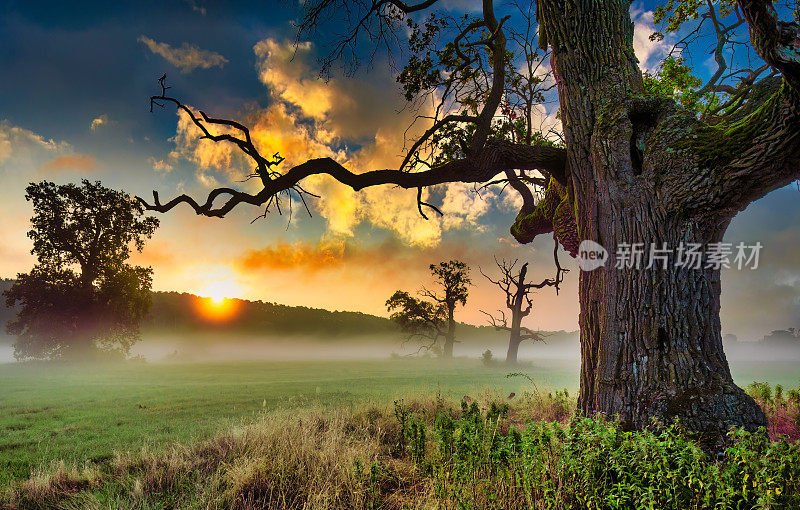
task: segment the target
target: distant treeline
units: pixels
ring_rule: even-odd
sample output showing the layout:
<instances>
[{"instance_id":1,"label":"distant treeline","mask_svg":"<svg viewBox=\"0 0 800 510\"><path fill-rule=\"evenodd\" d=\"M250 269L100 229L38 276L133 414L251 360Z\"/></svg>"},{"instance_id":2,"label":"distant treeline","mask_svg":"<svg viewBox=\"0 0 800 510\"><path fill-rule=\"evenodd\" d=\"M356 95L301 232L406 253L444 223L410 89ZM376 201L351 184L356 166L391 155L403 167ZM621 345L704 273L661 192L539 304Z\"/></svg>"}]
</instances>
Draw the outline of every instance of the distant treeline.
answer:
<instances>
[{"instance_id":1,"label":"distant treeline","mask_svg":"<svg viewBox=\"0 0 800 510\"><path fill-rule=\"evenodd\" d=\"M151 309L142 325L143 333L184 333L214 330L247 334L309 335L327 337L389 334L393 335L402 334L396 324L389 319L359 312L336 311L300 306L291 306L267 302L232 299L237 311L232 317L223 321L217 321L207 318L199 309L200 298L193 294L173 292L153 292ZM497 334L492 328L459 324L458 335L465 339ZM16 316L16 310L5 307L5 299L0 301L0 334L5 335L5 324ZM0 292L10 288L15 281L10 279L0 279Z\"/></svg>"},{"instance_id":2,"label":"distant treeline","mask_svg":"<svg viewBox=\"0 0 800 510\"><path fill-rule=\"evenodd\" d=\"M236 313L230 318L223 321L216 321L206 318L198 310L198 303L201 298L191 294L174 292L154 292L152 307L142 326L145 332L183 332L199 330L217 329L233 333L262 334L266 333L285 334L302 334L330 336L365 334L395 334L399 331L396 325L388 319L358 312L335 311L299 306L290 306L267 302L235 299L231 300L236 308Z\"/></svg>"}]
</instances>

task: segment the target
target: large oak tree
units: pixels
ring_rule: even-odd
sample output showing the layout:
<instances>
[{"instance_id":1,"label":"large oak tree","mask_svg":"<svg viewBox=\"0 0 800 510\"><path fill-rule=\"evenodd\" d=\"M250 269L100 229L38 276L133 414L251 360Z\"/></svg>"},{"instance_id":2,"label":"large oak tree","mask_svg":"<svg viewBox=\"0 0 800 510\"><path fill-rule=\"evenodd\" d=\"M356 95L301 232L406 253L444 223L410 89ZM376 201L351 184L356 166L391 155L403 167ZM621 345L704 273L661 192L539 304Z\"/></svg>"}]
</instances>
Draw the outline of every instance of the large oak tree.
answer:
<instances>
[{"instance_id":1,"label":"large oak tree","mask_svg":"<svg viewBox=\"0 0 800 510\"><path fill-rule=\"evenodd\" d=\"M717 437L733 424L753 429L766 422L756 403L733 383L720 338L720 268L675 267L644 271L616 269L613 248L621 243L718 243L734 215L756 199L798 178L800 154L800 31L797 23L782 21L769 0L669 1L668 16L674 29L704 7L723 49L730 34L719 22L719 13L739 17L738 26L749 26L750 44L779 84L765 93L748 94L756 72L740 74L744 87L730 87L727 98L740 98L728 105L724 97L708 116L698 112L697 103L647 85L634 54L630 0L536 0L537 38L523 27L536 26L525 3L518 12L498 13L506 4L482 0L480 13L455 16L443 12L424 19L424 13L441 7L439 0L309 0L304 3L301 37L313 37L322 22L344 18L351 26L333 45L323 67L357 54L361 41L388 47L407 36L411 53L400 77L407 99L432 98L440 101L427 131L411 144L400 167L356 173L330 158L313 159L278 172L280 158L263 157L242 124L195 113L164 90L152 100L157 104L171 102L183 109L209 140L233 142L253 161L264 188L254 195L229 188L216 189L201 203L185 194L162 203L156 193L148 208L164 212L184 202L201 215L221 217L240 204L269 205L283 194L303 198L302 179L324 173L356 190L386 184L419 189L418 208L424 212L423 188L449 182L489 183L499 174L525 201L511 231L522 244L550 231L573 254L582 240L592 240L613 250L607 266L579 275L581 362L579 406L581 414L608 413L634 429L649 426L653 417L666 421L679 417L687 427ZM538 48L549 50L563 127L563 144L548 144L512 115L541 93L540 84L519 70L543 57ZM700 92L726 91L719 79ZM531 188L546 185L545 197L537 202ZM214 131L218 124L235 133Z\"/></svg>"},{"instance_id":2,"label":"large oak tree","mask_svg":"<svg viewBox=\"0 0 800 510\"><path fill-rule=\"evenodd\" d=\"M128 194L103 187L100 182L83 181L81 185L69 184L60 185L47 181L32 183L26 188L26 199L32 202L34 211L28 236L33 242L32 252L37 258L37 263L30 272L18 275L12 287L4 293L8 308L19 306L18 316L7 324L7 332L18 337L14 345L14 354L18 359L68 357L78 359L93 357L100 350L117 351L125 355L139 338L141 320L150 308L152 269L128 264L131 248L141 251L159 224L156 218L144 217L144 208Z\"/></svg>"}]
</instances>

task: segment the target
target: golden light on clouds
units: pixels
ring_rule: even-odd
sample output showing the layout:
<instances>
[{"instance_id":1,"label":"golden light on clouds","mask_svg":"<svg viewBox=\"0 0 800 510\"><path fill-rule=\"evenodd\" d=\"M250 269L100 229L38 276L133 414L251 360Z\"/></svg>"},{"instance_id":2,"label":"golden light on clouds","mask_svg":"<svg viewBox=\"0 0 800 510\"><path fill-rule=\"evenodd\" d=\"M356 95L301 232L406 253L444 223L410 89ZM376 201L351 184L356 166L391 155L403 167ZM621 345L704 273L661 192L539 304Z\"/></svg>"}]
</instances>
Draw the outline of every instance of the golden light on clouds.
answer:
<instances>
[{"instance_id":1,"label":"golden light on clouds","mask_svg":"<svg viewBox=\"0 0 800 510\"><path fill-rule=\"evenodd\" d=\"M253 142L263 154L279 153L286 159L279 170L284 171L311 158L332 157L355 172L398 167L405 142L404 134L412 137L419 134L414 129L406 131L413 121L415 112L387 100L385 86L345 77L322 81L306 61L311 58L311 43L302 43L297 49L291 41L283 42L267 39L255 45L259 78L268 89L274 101L269 107L244 112L242 121L249 126ZM322 197L311 204L326 220L329 237L354 237L356 226L365 221L391 232L411 246L430 247L440 243L442 231L441 221L436 217L427 222L416 211L416 191L385 187L367 189L357 193L327 176L313 176L303 181L306 189ZM250 164L233 145L200 140L200 131L180 112L171 159L184 158L197 165L199 180L209 186L219 186L218 179L241 180L250 170ZM226 127L212 126L215 134L226 132Z\"/></svg>"}]
</instances>

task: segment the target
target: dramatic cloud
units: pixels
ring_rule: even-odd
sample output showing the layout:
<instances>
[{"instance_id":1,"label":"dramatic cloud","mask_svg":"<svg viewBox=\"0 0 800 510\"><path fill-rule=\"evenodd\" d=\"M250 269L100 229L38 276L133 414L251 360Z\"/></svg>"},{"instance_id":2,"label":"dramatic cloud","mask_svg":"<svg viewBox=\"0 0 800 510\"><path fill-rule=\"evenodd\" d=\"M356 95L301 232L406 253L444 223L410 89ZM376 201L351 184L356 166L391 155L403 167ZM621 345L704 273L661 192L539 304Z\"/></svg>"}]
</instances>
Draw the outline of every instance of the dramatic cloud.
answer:
<instances>
[{"instance_id":1,"label":"dramatic cloud","mask_svg":"<svg viewBox=\"0 0 800 510\"><path fill-rule=\"evenodd\" d=\"M319 77L312 44L307 42L296 45L291 41L280 42L273 39L266 39L255 45L254 49L257 59L257 68L261 82L269 89L274 98L299 110L300 115L317 121L317 139L329 143L331 137L349 140L362 140L369 142L380 129L399 128L401 133L411 124L415 112L410 111L398 91L397 85L389 67L377 65L369 75L359 79L354 77L338 76L326 82ZM401 145L393 147L393 155L400 153L403 147L401 137Z\"/></svg>"},{"instance_id":2,"label":"dramatic cloud","mask_svg":"<svg viewBox=\"0 0 800 510\"><path fill-rule=\"evenodd\" d=\"M311 43L301 43L295 51L294 43L266 39L255 46L259 76L275 101L268 107L245 112L241 120L250 127L252 138L262 154L279 154L286 158L280 169L285 171L312 158L332 157L355 172L398 167L409 140L420 134L426 127L421 121L409 129L417 113L408 109L399 94L388 94L386 88L396 86L388 71L374 73L365 81L341 76L325 82L319 79L308 61L313 58ZM505 212L514 199L499 200L496 190L487 190L478 195L467 185L453 184L423 191L423 199L429 199L432 193L441 200L444 217L440 218L431 210L427 221L416 209L416 190L404 190L388 186L368 188L357 193L327 176L313 176L304 182L305 187L322 198L312 203L327 221L329 235L351 237L362 222L393 232L400 240L412 246L430 247L440 243L443 231L454 229L482 229L481 220L498 204ZM171 159L184 158L197 165L197 178L206 186L217 186L221 180L240 181L252 170L253 164L234 145L199 139L201 134L186 114L180 113ZM544 127L559 129L558 121L543 108L536 112ZM239 134L223 126L212 126L212 133Z\"/></svg>"},{"instance_id":3,"label":"dramatic cloud","mask_svg":"<svg viewBox=\"0 0 800 510\"><path fill-rule=\"evenodd\" d=\"M444 214L443 225L444 229L467 227L482 229L478 221L489 209L495 195L492 191L478 192L473 185L464 183L448 183L441 209Z\"/></svg>"},{"instance_id":4,"label":"dramatic cloud","mask_svg":"<svg viewBox=\"0 0 800 510\"><path fill-rule=\"evenodd\" d=\"M201 49L197 46L184 43L179 47L173 47L168 44L158 42L143 35L138 38L138 41L146 45L150 51L162 57L169 62L180 69L184 73L188 73L198 68L204 69L208 69L212 67L223 67L228 61L225 57L217 53L210 51Z\"/></svg>"},{"instance_id":5,"label":"dramatic cloud","mask_svg":"<svg viewBox=\"0 0 800 510\"><path fill-rule=\"evenodd\" d=\"M386 100L386 83L394 83L388 74L377 83L365 82L344 78L326 83L318 80L305 60L309 58L310 44L301 44L298 55L292 61L293 47L292 42L280 43L268 39L255 46L261 80L268 86L274 101L268 108L245 112L242 120L250 126L252 138L263 154L279 153L286 159L280 168L284 171L311 158L331 157L357 172L398 166L405 141L404 132L414 119L411 112L396 113L401 105ZM326 176L316 176L306 180L303 185L323 198L312 203L328 222L328 232L334 236L352 236L357 225L363 221L395 232L398 237L411 244L425 246L437 243L442 235L439 220L425 221L416 210L416 192L387 187L365 190L358 193ZM252 170L252 164L234 145L199 139L200 132L185 114L180 114L171 158L184 158L197 165L200 182L216 186L219 178L235 181L240 180ZM231 132L214 126L214 133Z\"/></svg>"},{"instance_id":6,"label":"dramatic cloud","mask_svg":"<svg viewBox=\"0 0 800 510\"><path fill-rule=\"evenodd\" d=\"M50 174L66 171L73 171L79 173L91 173L97 170L98 166L93 156L82 154L73 154L75 155L62 156L49 161L40 167L43 173Z\"/></svg>"},{"instance_id":7,"label":"dramatic cloud","mask_svg":"<svg viewBox=\"0 0 800 510\"><path fill-rule=\"evenodd\" d=\"M94 132L95 131L105 125L108 125L109 120L107 115L103 114L93 119L90 125L90 130Z\"/></svg>"}]
</instances>

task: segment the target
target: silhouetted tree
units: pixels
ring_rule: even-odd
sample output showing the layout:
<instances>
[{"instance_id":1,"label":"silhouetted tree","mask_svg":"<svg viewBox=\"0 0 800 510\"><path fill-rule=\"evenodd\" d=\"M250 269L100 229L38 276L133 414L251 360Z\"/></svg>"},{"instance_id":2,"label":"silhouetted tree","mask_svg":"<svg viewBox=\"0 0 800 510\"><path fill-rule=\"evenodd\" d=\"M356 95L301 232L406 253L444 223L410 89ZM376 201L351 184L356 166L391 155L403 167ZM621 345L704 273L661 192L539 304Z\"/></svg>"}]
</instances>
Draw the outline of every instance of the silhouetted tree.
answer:
<instances>
[{"instance_id":1,"label":"silhouetted tree","mask_svg":"<svg viewBox=\"0 0 800 510\"><path fill-rule=\"evenodd\" d=\"M443 304L423 300L412 296L406 291L397 290L386 302L387 311L391 312L390 319L399 325L402 331L407 334L409 339L422 341L423 347L429 349L434 348L440 338L445 336L447 328L446 319L446 310Z\"/></svg>"},{"instance_id":2,"label":"silhouetted tree","mask_svg":"<svg viewBox=\"0 0 800 510\"><path fill-rule=\"evenodd\" d=\"M439 338L443 338L442 357L452 358L456 324L454 313L457 305L465 306L468 295L468 287L471 283L468 266L462 261L453 260L430 265L430 270L435 279L435 284L441 288L435 292L424 287L420 291L421 296L431 300L427 301L413 297L405 291L397 291L387 300L386 305L389 311L397 310L389 316L413 337L430 339L429 347L435 345Z\"/></svg>"},{"instance_id":3,"label":"silhouetted tree","mask_svg":"<svg viewBox=\"0 0 800 510\"><path fill-rule=\"evenodd\" d=\"M162 204L156 192L149 208L164 212L184 202L201 215L222 217L239 204L270 205L283 193L304 197L299 184L308 176L325 174L354 189L387 184L418 190L417 207L436 207L423 201L423 188L451 182L478 183L503 182L521 194L522 207L510 231L520 243L530 243L537 235L552 232L566 250L575 255L581 240L594 240L612 251L606 266L580 274L579 291L582 362L578 403L580 414L608 413L632 429L651 426L653 417L667 423L678 417L689 429L720 439L732 424L754 430L767 422L758 404L733 382L722 345L720 327L720 265L670 265L660 270L631 270L613 250L624 243L643 243L652 246L720 243L732 217L750 203L800 177L800 25L780 19L787 9L776 9L770 0L741 0L720 2L670 1L657 14L674 31L685 22L697 23L690 36L700 42L706 34L714 38L717 69L707 84L693 92L699 100L683 101L686 89L694 86L677 65L661 76L645 79L635 56L630 0L503 2L483 0L479 10L458 15L444 9L442 0L399 1L309 0L301 3L300 37L314 36L322 23L350 23L349 28L338 30L323 68L343 57L365 55L355 47L361 42L388 49L402 41L409 51L398 78L408 100L437 107L419 116L431 126L410 145L398 168L354 172L332 158L312 159L279 173L277 158L264 158L244 125L194 112L162 89L152 104L172 103L183 109L207 139L234 143L253 161L264 188L253 194L227 188L214 189L202 203L184 194ZM523 136L502 128L519 115L526 115L524 96L542 91L519 86L523 64L541 57L536 48L549 52L558 95L564 143L553 144L525 132L531 122L516 123ZM732 58L733 49L747 51L747 34L736 34L747 27L755 58ZM544 187L544 197L537 202L531 187ZM781 77L755 83L764 73ZM754 62L752 69L734 68Z\"/></svg>"},{"instance_id":4,"label":"silhouetted tree","mask_svg":"<svg viewBox=\"0 0 800 510\"><path fill-rule=\"evenodd\" d=\"M563 279L563 272L567 271L558 266L556 277L545 279L538 283L526 282L528 263L524 263L517 272L516 267L517 261L494 260L501 274L499 278L494 279L487 275L481 269L481 274L489 281L502 290L504 294L506 307L511 311L511 324L508 324L505 312L498 310L499 317L481 310L488 318L490 323L497 331L509 331L509 344L505 363L512 364L517 362L519 346L524 340L541 341L545 340L541 333L522 326L522 321L530 314L532 307L531 293L536 289L547 287L555 287L557 292L559 286Z\"/></svg>"},{"instance_id":5,"label":"silhouetted tree","mask_svg":"<svg viewBox=\"0 0 800 510\"><path fill-rule=\"evenodd\" d=\"M26 189L26 199L33 203L32 229L27 234L33 241L32 253L37 256L37 263L29 273L19 274L13 286L4 293L8 307L20 306L17 318L6 325L8 333L19 336L14 345L16 358L86 357L98 349L118 350L125 354L139 337L139 323L149 308L152 269L127 264L132 246L139 252L158 226L158 219L143 216L143 207L127 194L103 187L100 183L83 180L81 187L74 184L59 185L46 181L30 184Z\"/></svg>"}]
</instances>

